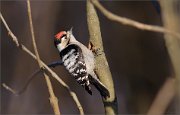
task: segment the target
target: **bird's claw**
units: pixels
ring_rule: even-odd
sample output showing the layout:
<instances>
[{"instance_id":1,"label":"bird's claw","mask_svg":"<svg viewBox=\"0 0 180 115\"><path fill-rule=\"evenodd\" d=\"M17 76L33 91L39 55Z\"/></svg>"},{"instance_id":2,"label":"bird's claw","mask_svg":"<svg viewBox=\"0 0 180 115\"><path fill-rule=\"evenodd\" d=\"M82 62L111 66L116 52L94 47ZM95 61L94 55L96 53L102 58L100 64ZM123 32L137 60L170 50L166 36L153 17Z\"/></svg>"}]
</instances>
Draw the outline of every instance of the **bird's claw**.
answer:
<instances>
[{"instance_id":1,"label":"bird's claw","mask_svg":"<svg viewBox=\"0 0 180 115\"><path fill-rule=\"evenodd\" d=\"M98 56L103 54L104 52L105 51L101 50L101 48L95 48L95 46L91 43L93 42L89 42L88 49L92 51L95 56Z\"/></svg>"}]
</instances>

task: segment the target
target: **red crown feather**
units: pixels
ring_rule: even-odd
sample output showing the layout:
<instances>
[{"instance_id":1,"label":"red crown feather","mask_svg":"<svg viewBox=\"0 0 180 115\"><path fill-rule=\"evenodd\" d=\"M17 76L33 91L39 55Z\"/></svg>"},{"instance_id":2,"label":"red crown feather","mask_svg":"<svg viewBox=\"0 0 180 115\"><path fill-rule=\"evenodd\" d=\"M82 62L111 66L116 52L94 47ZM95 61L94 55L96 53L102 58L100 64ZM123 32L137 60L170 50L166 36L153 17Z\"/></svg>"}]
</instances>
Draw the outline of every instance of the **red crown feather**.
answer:
<instances>
[{"instance_id":1,"label":"red crown feather","mask_svg":"<svg viewBox=\"0 0 180 115\"><path fill-rule=\"evenodd\" d=\"M55 35L56 40L57 39L60 39L62 36L66 34L66 31L62 31L60 32Z\"/></svg>"}]
</instances>

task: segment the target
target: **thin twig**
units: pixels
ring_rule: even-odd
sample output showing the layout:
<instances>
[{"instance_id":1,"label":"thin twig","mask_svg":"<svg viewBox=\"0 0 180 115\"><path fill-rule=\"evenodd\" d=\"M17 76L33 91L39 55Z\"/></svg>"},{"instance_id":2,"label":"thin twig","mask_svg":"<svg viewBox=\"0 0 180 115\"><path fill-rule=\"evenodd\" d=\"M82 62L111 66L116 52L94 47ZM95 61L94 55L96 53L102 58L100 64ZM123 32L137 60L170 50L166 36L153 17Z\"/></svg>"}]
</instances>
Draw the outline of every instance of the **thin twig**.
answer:
<instances>
[{"instance_id":1,"label":"thin twig","mask_svg":"<svg viewBox=\"0 0 180 115\"><path fill-rule=\"evenodd\" d=\"M165 82L161 89L160 89L151 106L147 113L147 115L163 115L165 111L169 104L172 100L175 95L175 79L173 78L168 78Z\"/></svg>"},{"instance_id":2,"label":"thin twig","mask_svg":"<svg viewBox=\"0 0 180 115\"><path fill-rule=\"evenodd\" d=\"M4 83L2 83L2 86L7 90L16 95L17 94L15 90L8 86Z\"/></svg>"},{"instance_id":3,"label":"thin twig","mask_svg":"<svg viewBox=\"0 0 180 115\"><path fill-rule=\"evenodd\" d=\"M170 30L163 28L163 27L151 25L145 24L135 21L134 20L123 17L117 15L112 13L106 9L100 4L98 0L90 0L94 5L95 6L100 10L102 14L103 14L110 20L118 22L122 24L127 25L143 30L151 31L156 32L169 34L175 36L180 39L180 34Z\"/></svg>"},{"instance_id":4,"label":"thin twig","mask_svg":"<svg viewBox=\"0 0 180 115\"><path fill-rule=\"evenodd\" d=\"M8 32L8 36L9 34L12 38L12 39L16 45L18 47L19 47L19 43L16 37L11 31L6 22L1 13L0 17Z\"/></svg>"},{"instance_id":5,"label":"thin twig","mask_svg":"<svg viewBox=\"0 0 180 115\"><path fill-rule=\"evenodd\" d=\"M51 105L54 111L55 115L60 115L60 111L58 103L58 100L54 93L52 85L48 75L44 72L43 71L43 76L44 74L45 78L47 85L50 96L49 98L50 100ZM40 68L41 68L43 67L40 61L39 52L38 54L37 46L36 44L34 31L32 19L31 9L30 2L31 1L27 0L27 6L29 19L31 34L32 38L33 46L35 52L36 58L37 56L37 61Z\"/></svg>"},{"instance_id":6,"label":"thin twig","mask_svg":"<svg viewBox=\"0 0 180 115\"><path fill-rule=\"evenodd\" d=\"M28 78L27 81L23 87L23 88L18 91L15 90L8 86L4 83L2 85L3 87L12 93L17 96L21 95L27 88L31 81L32 81L34 77L31 76L35 76L41 72L43 72L43 69L40 69L38 70L33 73L28 77L26 78Z\"/></svg>"},{"instance_id":7,"label":"thin twig","mask_svg":"<svg viewBox=\"0 0 180 115\"><path fill-rule=\"evenodd\" d=\"M80 112L80 115L84 115L84 112L81 104L77 97L77 96L64 81L53 71L42 61L40 61L45 69L50 73L52 77L53 77L64 87L65 87L70 94L77 106ZM0 17L9 34L12 39L18 48L24 51L28 54L34 59L37 60L36 56L27 48L22 44L19 44L17 37L15 36L9 28L9 27L6 22L1 13L0 12Z\"/></svg>"}]
</instances>

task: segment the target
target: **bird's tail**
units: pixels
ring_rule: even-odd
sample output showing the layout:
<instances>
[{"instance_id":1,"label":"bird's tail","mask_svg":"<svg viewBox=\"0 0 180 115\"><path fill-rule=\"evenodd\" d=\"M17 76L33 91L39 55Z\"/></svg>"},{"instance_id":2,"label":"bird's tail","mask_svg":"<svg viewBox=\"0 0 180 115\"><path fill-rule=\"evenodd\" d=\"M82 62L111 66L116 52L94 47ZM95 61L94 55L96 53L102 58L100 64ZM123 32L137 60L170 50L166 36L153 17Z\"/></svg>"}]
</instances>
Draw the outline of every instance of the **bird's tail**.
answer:
<instances>
[{"instance_id":1,"label":"bird's tail","mask_svg":"<svg viewBox=\"0 0 180 115\"><path fill-rule=\"evenodd\" d=\"M91 84L92 84L97 88L101 95L102 96L106 99L108 97L110 97L110 94L108 90L99 80L99 79L94 78L91 76L90 75L90 80Z\"/></svg>"}]
</instances>

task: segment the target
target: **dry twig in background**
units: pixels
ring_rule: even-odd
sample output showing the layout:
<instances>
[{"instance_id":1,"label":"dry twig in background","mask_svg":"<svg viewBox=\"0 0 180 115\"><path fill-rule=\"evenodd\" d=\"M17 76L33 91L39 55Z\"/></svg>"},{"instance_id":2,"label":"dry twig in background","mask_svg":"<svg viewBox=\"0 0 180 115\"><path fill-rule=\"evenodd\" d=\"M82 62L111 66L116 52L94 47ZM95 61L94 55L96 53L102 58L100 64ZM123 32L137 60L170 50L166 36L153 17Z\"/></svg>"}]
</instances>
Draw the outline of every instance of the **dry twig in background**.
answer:
<instances>
[{"instance_id":1,"label":"dry twig in background","mask_svg":"<svg viewBox=\"0 0 180 115\"><path fill-rule=\"evenodd\" d=\"M40 61L45 69L50 73L52 77L53 77L64 87L65 87L70 94L76 104L77 108L78 107L80 114L80 115L84 115L84 112L81 104L78 99L76 95L64 81L53 71L42 61L40 59ZM3 23L7 30L8 34L9 36L10 34L10 36L15 44L16 44L17 47L23 51L24 51L28 54L34 59L37 60L36 56L28 49L22 44L19 43L17 38L12 32L6 22L1 13L0 12L0 17Z\"/></svg>"},{"instance_id":2,"label":"dry twig in background","mask_svg":"<svg viewBox=\"0 0 180 115\"><path fill-rule=\"evenodd\" d=\"M177 84L179 95L179 101L180 99L180 70L179 72L180 68L180 46L180 33L179 35L180 29L179 23L178 13L179 12L175 11L175 7L173 3L177 2L177 0L168 1L160 1L162 9L163 14L163 18L165 26L165 28L159 26L155 26L141 23L127 18L116 15L112 13L107 10L100 4L98 0L90 0L93 4L95 6L99 9L101 13L105 15L110 20L118 22L122 24L127 25L134 27L138 29L152 31L161 33L165 34L165 39L167 48L173 64L173 66L177 80ZM163 87L158 93L157 97L153 103L148 113L149 114L153 113L154 114L163 114L165 111L168 105L172 99L174 97L175 93L173 85L175 84L174 80L170 80L167 80ZM163 100L159 97L168 92L169 93L170 93L166 98L167 100L162 103L157 104L157 102L159 102ZM167 91L168 89L172 89L171 91ZM176 11L178 9L177 7ZM159 109L157 107L158 105Z\"/></svg>"},{"instance_id":3,"label":"dry twig in background","mask_svg":"<svg viewBox=\"0 0 180 115\"><path fill-rule=\"evenodd\" d=\"M180 39L180 34L176 32L171 30L172 29L168 29L162 28L164 27L150 25L141 23L127 18L116 15L107 10L100 4L98 0L91 0L91 1L101 12L103 14L109 19L113 21L115 21L125 25L127 25L143 30L153 31L156 32L168 34L172 35Z\"/></svg>"},{"instance_id":4,"label":"dry twig in background","mask_svg":"<svg viewBox=\"0 0 180 115\"><path fill-rule=\"evenodd\" d=\"M95 56L95 71L97 74L101 82L106 86L110 93L110 97L106 99L103 99L104 106L106 115L114 115L118 113L116 96L115 94L114 85L112 77L108 63L105 55L103 45L100 28L99 21L96 11L92 3L88 0L87 3L87 18L89 33L90 37L90 41L97 50L98 48L99 55L97 56Z\"/></svg>"},{"instance_id":5,"label":"dry twig in background","mask_svg":"<svg viewBox=\"0 0 180 115\"><path fill-rule=\"evenodd\" d=\"M43 71L43 76L44 74L45 78L47 85L50 96L49 99L52 107L54 111L54 114L56 115L60 115L60 111L58 103L58 100L54 93L52 85L48 75L44 72ZM31 1L27 0L27 6L29 19L31 34L32 38L33 46L35 52L36 58L37 56L37 61L40 68L44 67L43 66L40 61L40 59L36 44L34 31L32 19L31 10L30 2Z\"/></svg>"},{"instance_id":6,"label":"dry twig in background","mask_svg":"<svg viewBox=\"0 0 180 115\"><path fill-rule=\"evenodd\" d=\"M151 106L147 113L147 115L163 115L167 108L169 104L172 100L175 95L175 79L171 77L169 77L165 82L163 86L160 89Z\"/></svg>"},{"instance_id":7,"label":"dry twig in background","mask_svg":"<svg viewBox=\"0 0 180 115\"><path fill-rule=\"evenodd\" d=\"M177 37L169 35L170 34L165 34L165 39L166 47L168 51L171 61L174 71L174 75L176 79L176 89L178 96L177 104L176 113L180 113L179 107L180 105L180 41ZM169 0L163 1L165 0L161 0L159 1L162 9L162 15L163 23L165 28L171 30L175 32L180 33L180 15L179 4L179 0Z\"/></svg>"}]
</instances>

